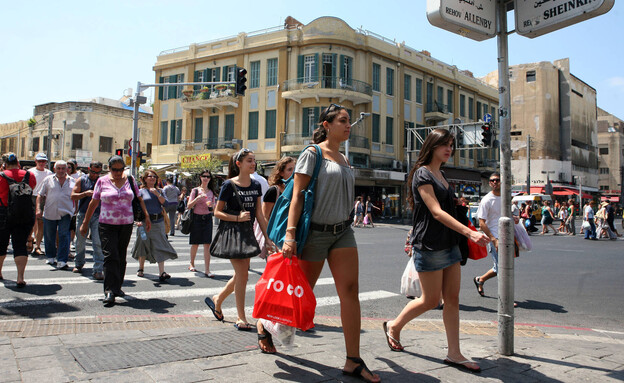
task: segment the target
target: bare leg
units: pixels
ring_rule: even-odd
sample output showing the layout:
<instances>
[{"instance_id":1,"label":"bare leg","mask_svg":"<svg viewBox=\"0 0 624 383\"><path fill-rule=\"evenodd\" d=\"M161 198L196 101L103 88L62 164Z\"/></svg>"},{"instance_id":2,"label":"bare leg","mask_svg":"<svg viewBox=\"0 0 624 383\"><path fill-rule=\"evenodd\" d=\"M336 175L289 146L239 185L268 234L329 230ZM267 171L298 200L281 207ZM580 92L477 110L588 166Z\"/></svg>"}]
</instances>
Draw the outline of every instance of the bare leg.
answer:
<instances>
[{"instance_id":1,"label":"bare leg","mask_svg":"<svg viewBox=\"0 0 624 383\"><path fill-rule=\"evenodd\" d=\"M0 278L3 278L2 271L3 264L6 257L6 255L2 255L1 257L0 255Z\"/></svg>"},{"instance_id":2,"label":"bare leg","mask_svg":"<svg viewBox=\"0 0 624 383\"><path fill-rule=\"evenodd\" d=\"M210 273L210 258L211 260L210 251L210 244L205 244L203 245L204 249L204 257L205 269L205 273L208 274Z\"/></svg>"},{"instance_id":3,"label":"bare leg","mask_svg":"<svg viewBox=\"0 0 624 383\"><path fill-rule=\"evenodd\" d=\"M16 283L20 283L24 282L24 278L25 270L28 260L28 256L18 256L14 258L14 259L17 269L17 278ZM0 271L1 269L1 263L0 265ZM0 257L3 258L5 257ZM2 262L1 260L0 263Z\"/></svg>"},{"instance_id":4,"label":"bare leg","mask_svg":"<svg viewBox=\"0 0 624 383\"><path fill-rule=\"evenodd\" d=\"M194 264L198 248L199 245L195 244L192 244L190 248L190 266L191 268L195 268L195 266Z\"/></svg>"},{"instance_id":5,"label":"bare leg","mask_svg":"<svg viewBox=\"0 0 624 383\"><path fill-rule=\"evenodd\" d=\"M164 261L160 262L158 262L159 275L163 275L161 274L165 271L164 268Z\"/></svg>"}]
</instances>

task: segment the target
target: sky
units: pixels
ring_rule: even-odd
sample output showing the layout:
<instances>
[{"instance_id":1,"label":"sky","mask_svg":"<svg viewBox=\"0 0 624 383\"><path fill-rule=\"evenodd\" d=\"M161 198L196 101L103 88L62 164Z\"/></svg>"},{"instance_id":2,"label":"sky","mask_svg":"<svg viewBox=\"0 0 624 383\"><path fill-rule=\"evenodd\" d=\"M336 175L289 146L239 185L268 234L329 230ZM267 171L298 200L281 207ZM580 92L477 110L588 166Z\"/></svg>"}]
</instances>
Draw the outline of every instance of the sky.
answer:
<instances>
[{"instance_id":1,"label":"sky","mask_svg":"<svg viewBox=\"0 0 624 383\"><path fill-rule=\"evenodd\" d=\"M271 0L223 2L191 0L111 1L34 1L3 1L0 46L0 124L32 118L34 105L52 102L73 101L95 97L119 99L127 88L136 88L137 81L153 84L155 76L152 69L160 52L168 49L282 25L286 17L291 16L305 24L319 17L332 16L340 18L355 29L360 27L419 50L427 50L438 60L472 71L478 78L498 69L496 37L479 43L433 26L426 19L426 0L351 1L347 2L318 0L310 2ZM571 73L596 89L599 107L624 120L624 41L620 25L624 17L624 1L617 1L609 13L531 40L513 33L509 37L509 65L569 58ZM513 13L508 14L509 25L513 28ZM153 97L152 90L145 95Z\"/></svg>"}]
</instances>

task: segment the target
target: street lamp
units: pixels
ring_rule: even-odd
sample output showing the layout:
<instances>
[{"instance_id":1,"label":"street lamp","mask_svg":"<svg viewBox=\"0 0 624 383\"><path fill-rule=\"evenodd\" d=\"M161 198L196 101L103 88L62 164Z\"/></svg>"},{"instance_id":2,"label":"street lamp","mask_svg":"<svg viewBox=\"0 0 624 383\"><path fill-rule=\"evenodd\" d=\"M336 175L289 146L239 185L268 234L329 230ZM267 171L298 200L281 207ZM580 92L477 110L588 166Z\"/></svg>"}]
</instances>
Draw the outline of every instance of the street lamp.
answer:
<instances>
[{"instance_id":1,"label":"street lamp","mask_svg":"<svg viewBox=\"0 0 624 383\"><path fill-rule=\"evenodd\" d=\"M549 174L554 173L556 172L554 171L546 171L542 170L541 173L547 175L547 179L546 184L544 189L544 193L549 195L553 193L553 188L550 182L549 175Z\"/></svg>"},{"instance_id":2,"label":"street lamp","mask_svg":"<svg viewBox=\"0 0 624 383\"><path fill-rule=\"evenodd\" d=\"M577 180L578 180L579 188L579 199L580 203L579 205L582 210L583 205L582 188L582 176L580 176L574 175L573 178Z\"/></svg>"}]
</instances>

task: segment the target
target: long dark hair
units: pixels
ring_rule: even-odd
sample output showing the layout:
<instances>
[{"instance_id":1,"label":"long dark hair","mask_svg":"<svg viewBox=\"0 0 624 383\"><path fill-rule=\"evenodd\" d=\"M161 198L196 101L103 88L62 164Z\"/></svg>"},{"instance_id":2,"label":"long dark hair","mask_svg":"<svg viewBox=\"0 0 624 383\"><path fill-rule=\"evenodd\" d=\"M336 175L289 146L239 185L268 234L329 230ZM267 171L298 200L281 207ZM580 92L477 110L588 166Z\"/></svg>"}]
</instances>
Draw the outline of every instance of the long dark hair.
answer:
<instances>
[{"instance_id":1,"label":"long dark hair","mask_svg":"<svg viewBox=\"0 0 624 383\"><path fill-rule=\"evenodd\" d=\"M238 176L240 174L240 170L236 162L241 161L248 155L254 152L248 149L244 148L232 155L229 160L228 173L228 179Z\"/></svg>"},{"instance_id":2,"label":"long dark hair","mask_svg":"<svg viewBox=\"0 0 624 383\"><path fill-rule=\"evenodd\" d=\"M210 176L210 180L208 184L207 183L207 188L215 193L216 193L216 186L217 182L211 171L209 169L205 169L200 172L199 171L200 182L199 186L201 186L201 175L207 174Z\"/></svg>"},{"instance_id":3,"label":"long dark hair","mask_svg":"<svg viewBox=\"0 0 624 383\"><path fill-rule=\"evenodd\" d=\"M330 104L330 106L324 110L321 114L319 118L319 127L313 131L313 141L316 145L326 140L327 136L327 132L323 124L326 120L329 124L339 115L341 110L346 110L346 108L336 104Z\"/></svg>"},{"instance_id":4,"label":"long dark hair","mask_svg":"<svg viewBox=\"0 0 624 383\"><path fill-rule=\"evenodd\" d=\"M275 166L268 179L268 182L270 186L282 184L282 179L281 174L289 164L295 161L294 157L285 156L278 161Z\"/></svg>"},{"instance_id":5,"label":"long dark hair","mask_svg":"<svg viewBox=\"0 0 624 383\"><path fill-rule=\"evenodd\" d=\"M430 164L435 150L439 147L454 141L454 136L449 130L437 128L430 132L426 138L421 149L417 160L410 172L408 178L408 201L412 210L414 207L414 198L412 190L412 183L415 172L422 166ZM453 154L456 149L453 148Z\"/></svg>"}]
</instances>

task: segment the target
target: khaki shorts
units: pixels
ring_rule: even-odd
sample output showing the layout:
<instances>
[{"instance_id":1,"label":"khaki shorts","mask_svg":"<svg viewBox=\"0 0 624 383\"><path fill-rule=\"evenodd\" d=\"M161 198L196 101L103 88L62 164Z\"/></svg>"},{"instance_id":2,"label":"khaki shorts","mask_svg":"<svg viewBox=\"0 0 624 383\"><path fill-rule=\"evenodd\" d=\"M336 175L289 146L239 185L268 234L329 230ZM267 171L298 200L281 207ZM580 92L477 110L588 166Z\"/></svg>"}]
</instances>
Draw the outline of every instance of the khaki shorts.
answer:
<instances>
[{"instance_id":1,"label":"khaki shorts","mask_svg":"<svg viewBox=\"0 0 624 383\"><path fill-rule=\"evenodd\" d=\"M331 250L343 248L357 248L353 228L349 227L342 232L335 235L331 232L325 232L310 230L306 243L302 252L300 255L300 259L307 261L323 261L327 259Z\"/></svg>"}]
</instances>

